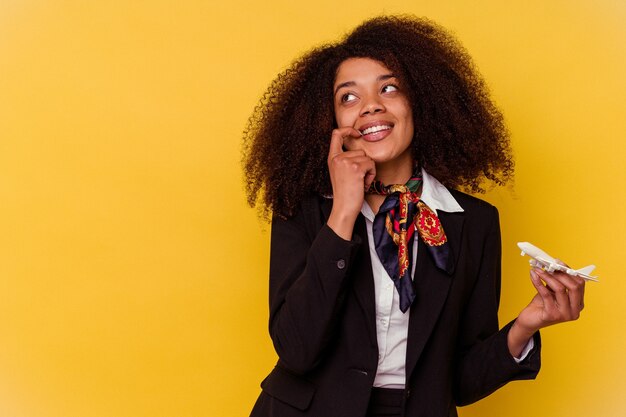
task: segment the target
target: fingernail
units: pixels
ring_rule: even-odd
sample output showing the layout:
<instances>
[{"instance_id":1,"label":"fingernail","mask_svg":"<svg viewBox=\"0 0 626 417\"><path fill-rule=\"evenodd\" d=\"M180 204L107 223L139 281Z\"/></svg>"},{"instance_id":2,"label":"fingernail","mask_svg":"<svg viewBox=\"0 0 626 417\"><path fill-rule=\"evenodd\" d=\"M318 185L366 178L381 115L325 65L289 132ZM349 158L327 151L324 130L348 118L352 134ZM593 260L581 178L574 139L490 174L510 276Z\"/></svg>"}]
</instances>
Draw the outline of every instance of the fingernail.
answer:
<instances>
[{"instance_id":1,"label":"fingernail","mask_svg":"<svg viewBox=\"0 0 626 417\"><path fill-rule=\"evenodd\" d=\"M533 280L537 280L538 277L535 271L531 269L530 272L531 277Z\"/></svg>"}]
</instances>

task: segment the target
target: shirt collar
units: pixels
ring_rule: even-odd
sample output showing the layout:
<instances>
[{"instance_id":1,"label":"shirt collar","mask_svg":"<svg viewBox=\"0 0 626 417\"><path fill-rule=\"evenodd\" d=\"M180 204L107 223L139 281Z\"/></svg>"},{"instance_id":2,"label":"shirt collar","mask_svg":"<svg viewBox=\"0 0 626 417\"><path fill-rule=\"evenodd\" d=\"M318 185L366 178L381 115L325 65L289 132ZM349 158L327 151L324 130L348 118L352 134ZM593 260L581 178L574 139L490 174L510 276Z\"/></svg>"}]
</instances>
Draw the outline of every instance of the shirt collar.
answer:
<instances>
[{"instance_id":1,"label":"shirt collar","mask_svg":"<svg viewBox=\"0 0 626 417\"><path fill-rule=\"evenodd\" d=\"M452 195L448 189L435 178L422 169L423 183L422 193L420 198L433 210L449 212L463 212L463 209Z\"/></svg>"},{"instance_id":2,"label":"shirt collar","mask_svg":"<svg viewBox=\"0 0 626 417\"><path fill-rule=\"evenodd\" d=\"M463 209L445 186L442 184L435 178L422 169L423 182L422 189L421 198L427 206L433 210L448 212L463 212ZM373 221L375 216L372 210L364 199L361 212L368 220Z\"/></svg>"}]
</instances>

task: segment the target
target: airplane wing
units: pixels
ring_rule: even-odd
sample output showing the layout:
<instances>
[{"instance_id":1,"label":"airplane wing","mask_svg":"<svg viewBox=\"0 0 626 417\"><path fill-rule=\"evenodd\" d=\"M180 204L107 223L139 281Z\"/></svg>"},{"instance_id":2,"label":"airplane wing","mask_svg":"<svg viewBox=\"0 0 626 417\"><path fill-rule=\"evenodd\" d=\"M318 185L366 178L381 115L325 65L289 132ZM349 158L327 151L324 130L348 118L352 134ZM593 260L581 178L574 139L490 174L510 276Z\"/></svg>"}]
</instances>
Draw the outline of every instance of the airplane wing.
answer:
<instances>
[{"instance_id":1,"label":"airplane wing","mask_svg":"<svg viewBox=\"0 0 626 417\"><path fill-rule=\"evenodd\" d=\"M547 268L548 272L551 272L555 270L561 270L559 267L561 266L553 260L549 260L544 258L540 256L536 256L538 257L535 257L535 260L544 267Z\"/></svg>"}]
</instances>

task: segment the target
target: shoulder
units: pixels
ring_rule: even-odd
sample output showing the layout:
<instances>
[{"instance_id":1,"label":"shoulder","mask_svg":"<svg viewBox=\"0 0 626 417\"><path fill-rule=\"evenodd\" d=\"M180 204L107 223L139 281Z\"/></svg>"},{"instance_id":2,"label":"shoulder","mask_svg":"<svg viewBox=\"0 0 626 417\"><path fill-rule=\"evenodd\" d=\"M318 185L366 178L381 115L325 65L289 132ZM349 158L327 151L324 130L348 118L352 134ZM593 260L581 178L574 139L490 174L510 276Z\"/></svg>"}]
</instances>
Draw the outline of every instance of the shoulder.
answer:
<instances>
[{"instance_id":1,"label":"shoulder","mask_svg":"<svg viewBox=\"0 0 626 417\"><path fill-rule=\"evenodd\" d=\"M311 193L302 198L293 217L301 217L305 219L305 221L312 222L319 227L320 223L324 223L332 208L333 199L315 194Z\"/></svg>"},{"instance_id":2,"label":"shoulder","mask_svg":"<svg viewBox=\"0 0 626 417\"><path fill-rule=\"evenodd\" d=\"M326 222L326 218L330 212L332 205L332 199L311 193L302 198L298 204L294 212L291 216L286 217L275 214L272 220L272 229L292 228L296 228L307 234L312 239Z\"/></svg>"},{"instance_id":3,"label":"shoulder","mask_svg":"<svg viewBox=\"0 0 626 417\"><path fill-rule=\"evenodd\" d=\"M314 193L310 193L299 199L299 200L295 205L294 211L289 215L282 214L275 212L272 216L273 221L292 221L300 219L304 217L309 217L323 211L323 207L329 204L332 208L332 198L327 198Z\"/></svg>"},{"instance_id":4,"label":"shoulder","mask_svg":"<svg viewBox=\"0 0 626 417\"><path fill-rule=\"evenodd\" d=\"M454 189L448 189L451 194L463 209L468 216L485 216L490 217L498 214L496 207L489 203L481 199Z\"/></svg>"},{"instance_id":5,"label":"shoulder","mask_svg":"<svg viewBox=\"0 0 626 417\"><path fill-rule=\"evenodd\" d=\"M450 189L451 195L456 199L458 203L464 210L463 214L466 231L472 236L478 237L480 236L485 237L494 234L499 234L500 227L499 220L499 214L497 208L491 204L479 198L459 191Z\"/></svg>"}]
</instances>

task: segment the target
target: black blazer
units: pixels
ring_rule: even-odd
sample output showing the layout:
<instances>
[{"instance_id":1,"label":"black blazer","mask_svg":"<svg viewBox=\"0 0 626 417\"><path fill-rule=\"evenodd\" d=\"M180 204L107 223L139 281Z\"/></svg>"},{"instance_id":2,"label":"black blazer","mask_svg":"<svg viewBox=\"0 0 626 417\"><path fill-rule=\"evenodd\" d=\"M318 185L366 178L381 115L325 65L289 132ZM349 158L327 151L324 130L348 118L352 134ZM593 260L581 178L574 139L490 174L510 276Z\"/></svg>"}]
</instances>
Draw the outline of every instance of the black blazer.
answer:
<instances>
[{"instance_id":1,"label":"black blazer","mask_svg":"<svg viewBox=\"0 0 626 417\"><path fill-rule=\"evenodd\" d=\"M270 334L279 357L277 365L261 384L262 390L252 412L251 417L281 416L358 417L365 416L378 362L378 353L375 322L374 284L364 218L359 214L352 241L341 240L325 223L332 207L332 200L313 196L305 200L294 217L286 220L274 218L272 225L270 271ZM406 364L405 415L431 417L456 416L456 406L472 403L489 394L511 380L535 378L540 366L540 338L535 334L535 349L518 365L507 350L507 333L511 323L499 330L497 315L500 290L500 231L497 209L488 203L456 191L451 192L465 212L438 213L456 260L454 271L450 276L436 267L423 244L420 240L414 282L417 297L410 310Z\"/></svg>"}]
</instances>

